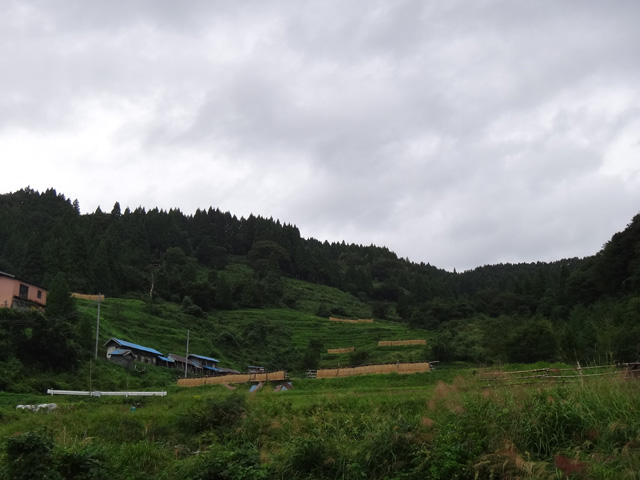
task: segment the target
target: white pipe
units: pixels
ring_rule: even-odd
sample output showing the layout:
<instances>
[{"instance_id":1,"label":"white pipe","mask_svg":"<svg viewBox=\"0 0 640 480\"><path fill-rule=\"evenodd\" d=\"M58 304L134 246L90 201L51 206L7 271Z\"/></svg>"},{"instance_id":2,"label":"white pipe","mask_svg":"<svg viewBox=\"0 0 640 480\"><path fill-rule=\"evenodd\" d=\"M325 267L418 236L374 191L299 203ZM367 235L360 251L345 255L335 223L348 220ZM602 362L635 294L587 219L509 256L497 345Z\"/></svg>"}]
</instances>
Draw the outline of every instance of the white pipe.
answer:
<instances>
[{"instance_id":1,"label":"white pipe","mask_svg":"<svg viewBox=\"0 0 640 480\"><path fill-rule=\"evenodd\" d=\"M119 392L83 391L59 390L48 389L46 394L55 395L68 395L91 396L95 396L97 397L104 396L167 396L167 391L153 392Z\"/></svg>"}]
</instances>

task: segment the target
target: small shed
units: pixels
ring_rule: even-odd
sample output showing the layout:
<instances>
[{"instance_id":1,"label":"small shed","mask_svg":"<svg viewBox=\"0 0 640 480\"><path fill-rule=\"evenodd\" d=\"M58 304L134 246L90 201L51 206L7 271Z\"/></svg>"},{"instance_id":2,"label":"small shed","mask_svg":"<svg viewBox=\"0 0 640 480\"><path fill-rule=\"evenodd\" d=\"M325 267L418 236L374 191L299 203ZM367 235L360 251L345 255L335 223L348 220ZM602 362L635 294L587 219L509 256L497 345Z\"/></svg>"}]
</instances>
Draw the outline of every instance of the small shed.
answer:
<instances>
[{"instance_id":1,"label":"small shed","mask_svg":"<svg viewBox=\"0 0 640 480\"><path fill-rule=\"evenodd\" d=\"M248 372L250 374L260 374L265 373L265 368L262 366L247 366Z\"/></svg>"},{"instance_id":2,"label":"small shed","mask_svg":"<svg viewBox=\"0 0 640 480\"><path fill-rule=\"evenodd\" d=\"M113 363L126 367L130 367L133 363L136 358L132 351L127 349L115 349L110 353L109 360Z\"/></svg>"}]
</instances>

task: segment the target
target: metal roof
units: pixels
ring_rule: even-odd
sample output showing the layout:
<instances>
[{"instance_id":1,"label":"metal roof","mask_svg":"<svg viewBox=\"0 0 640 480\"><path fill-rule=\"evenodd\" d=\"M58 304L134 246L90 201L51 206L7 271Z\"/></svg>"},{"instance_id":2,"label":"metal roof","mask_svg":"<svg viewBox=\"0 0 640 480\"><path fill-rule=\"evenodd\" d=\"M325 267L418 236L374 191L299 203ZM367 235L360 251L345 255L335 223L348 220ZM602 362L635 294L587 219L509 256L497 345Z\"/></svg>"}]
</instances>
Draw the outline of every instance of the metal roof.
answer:
<instances>
[{"instance_id":1,"label":"metal roof","mask_svg":"<svg viewBox=\"0 0 640 480\"><path fill-rule=\"evenodd\" d=\"M47 291L48 290L44 287L40 285L27 280L22 279L12 274L2 271L0 271L0 276L5 276L24 283L37 287L45 291Z\"/></svg>"},{"instance_id":2,"label":"metal roof","mask_svg":"<svg viewBox=\"0 0 640 480\"><path fill-rule=\"evenodd\" d=\"M215 367L210 367L205 365L201 366L205 369L217 372L220 372L221 370Z\"/></svg>"},{"instance_id":3,"label":"metal roof","mask_svg":"<svg viewBox=\"0 0 640 480\"><path fill-rule=\"evenodd\" d=\"M209 357L193 354L189 354L189 357L192 357L204 360L211 361L217 363L219 362L219 360Z\"/></svg>"},{"instance_id":4,"label":"metal roof","mask_svg":"<svg viewBox=\"0 0 640 480\"><path fill-rule=\"evenodd\" d=\"M191 360L189 360L181 356L176 354L171 353L170 352L169 357L173 358L175 362L176 361L182 363L186 363L195 367L200 368L201 368L201 366L195 362Z\"/></svg>"},{"instance_id":5,"label":"metal roof","mask_svg":"<svg viewBox=\"0 0 640 480\"><path fill-rule=\"evenodd\" d=\"M120 346L151 353L155 355L162 356L162 353L152 348L146 347L126 341L120 339L112 338L104 344L106 345L112 341L116 342Z\"/></svg>"},{"instance_id":6,"label":"metal roof","mask_svg":"<svg viewBox=\"0 0 640 480\"><path fill-rule=\"evenodd\" d=\"M161 356L158 356L158 359L166 362L173 363L176 361L173 358Z\"/></svg>"},{"instance_id":7,"label":"metal roof","mask_svg":"<svg viewBox=\"0 0 640 480\"><path fill-rule=\"evenodd\" d=\"M110 355L122 355L122 356L130 354L130 355L134 355L132 351L131 353L131 350L120 349L116 349L112 351Z\"/></svg>"},{"instance_id":8,"label":"metal roof","mask_svg":"<svg viewBox=\"0 0 640 480\"><path fill-rule=\"evenodd\" d=\"M240 372L236 370L228 368L217 367L218 371L222 373L235 374L239 374Z\"/></svg>"}]
</instances>

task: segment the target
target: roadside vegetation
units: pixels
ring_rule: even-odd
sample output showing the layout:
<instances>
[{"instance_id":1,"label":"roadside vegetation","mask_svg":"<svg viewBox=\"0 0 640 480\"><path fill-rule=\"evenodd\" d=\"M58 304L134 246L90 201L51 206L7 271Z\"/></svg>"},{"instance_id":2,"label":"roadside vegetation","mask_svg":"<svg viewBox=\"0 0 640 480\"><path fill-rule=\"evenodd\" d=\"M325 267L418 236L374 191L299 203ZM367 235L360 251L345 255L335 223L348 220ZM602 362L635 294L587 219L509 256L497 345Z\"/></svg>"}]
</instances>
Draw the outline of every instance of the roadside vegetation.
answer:
<instances>
[{"instance_id":1,"label":"roadside vegetation","mask_svg":"<svg viewBox=\"0 0 640 480\"><path fill-rule=\"evenodd\" d=\"M620 377L563 385L487 388L484 379L473 370L446 370L403 376L391 375L338 379L294 379L294 390L276 393L271 384L250 395L245 385L232 392L221 386L184 389L171 388L168 397L132 399L98 398L57 398L59 408L49 413L16 411L12 404L17 398L0 395L0 437L5 439L2 445L3 478L124 479L424 479L567 478L637 478L640 467L640 386L637 381Z\"/></svg>"}]
</instances>

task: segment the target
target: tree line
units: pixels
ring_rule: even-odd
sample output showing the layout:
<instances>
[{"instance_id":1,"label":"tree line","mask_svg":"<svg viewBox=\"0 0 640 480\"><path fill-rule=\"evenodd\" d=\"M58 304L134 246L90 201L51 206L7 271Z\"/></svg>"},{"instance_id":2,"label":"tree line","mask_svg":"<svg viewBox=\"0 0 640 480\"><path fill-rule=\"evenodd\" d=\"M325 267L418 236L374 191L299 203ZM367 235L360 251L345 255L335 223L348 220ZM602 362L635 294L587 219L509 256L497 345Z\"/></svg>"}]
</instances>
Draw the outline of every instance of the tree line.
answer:
<instances>
[{"instance_id":1,"label":"tree line","mask_svg":"<svg viewBox=\"0 0 640 480\"><path fill-rule=\"evenodd\" d=\"M426 263L417 263L401 258L386 248L302 238L296 226L260 216L238 217L213 207L187 215L177 209L123 209L117 201L111 210L80 214L80 204L51 189L41 192L28 188L0 196L0 269L48 287L61 271L72 291L113 295L143 294L181 303L196 316L218 309L256 308L282 306L296 308L296 300L287 291L282 280L287 277L339 288L369 305L374 317L398 321L437 332L432 354L444 360L495 361L532 361L543 359L631 358L639 354L640 332L635 322L640 309L640 214L591 257L532 263L487 265L463 272L449 272ZM250 268L251 275L233 275L233 264ZM321 313L349 314L338 305L326 307Z\"/></svg>"}]
</instances>

